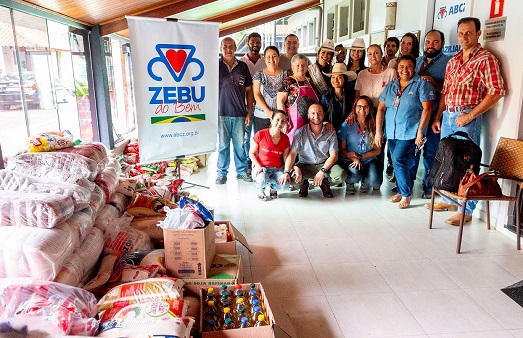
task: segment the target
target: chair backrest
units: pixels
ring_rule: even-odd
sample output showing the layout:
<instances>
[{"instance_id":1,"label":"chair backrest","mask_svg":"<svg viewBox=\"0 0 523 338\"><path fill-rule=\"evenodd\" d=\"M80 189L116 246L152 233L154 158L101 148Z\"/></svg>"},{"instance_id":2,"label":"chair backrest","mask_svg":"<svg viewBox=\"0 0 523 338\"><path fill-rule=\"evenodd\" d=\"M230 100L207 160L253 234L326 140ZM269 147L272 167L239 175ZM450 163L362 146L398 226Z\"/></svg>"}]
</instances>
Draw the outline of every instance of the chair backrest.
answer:
<instances>
[{"instance_id":1,"label":"chair backrest","mask_svg":"<svg viewBox=\"0 0 523 338\"><path fill-rule=\"evenodd\" d=\"M500 138L492 160L489 169L498 171L502 175L523 180L523 141L519 140L502 137Z\"/></svg>"}]
</instances>

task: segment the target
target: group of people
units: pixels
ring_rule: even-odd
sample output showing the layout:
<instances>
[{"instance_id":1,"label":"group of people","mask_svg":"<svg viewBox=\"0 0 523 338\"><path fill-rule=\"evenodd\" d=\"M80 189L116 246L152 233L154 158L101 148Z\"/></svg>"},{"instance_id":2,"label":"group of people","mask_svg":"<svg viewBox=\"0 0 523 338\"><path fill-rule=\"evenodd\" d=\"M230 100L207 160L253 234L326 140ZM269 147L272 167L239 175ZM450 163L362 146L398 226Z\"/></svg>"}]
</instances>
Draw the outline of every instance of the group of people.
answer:
<instances>
[{"instance_id":1,"label":"group of people","mask_svg":"<svg viewBox=\"0 0 523 338\"><path fill-rule=\"evenodd\" d=\"M506 87L501 74L498 60L478 43L481 32L478 18L469 17L458 20L457 31L462 50L453 57L443 54L444 34L436 29L425 34L422 56L417 35L406 33L401 40L391 36L385 43L385 56L379 44L366 47L363 39L357 37L348 49L327 39L320 47L314 63L298 52L299 44L297 35L290 34L284 40L285 54L280 54L278 48L269 45L261 55L261 36L253 32L248 38L249 52L239 61L233 56L237 46L232 38L224 38L221 43L218 170L217 185L226 183L230 157L230 144L232 140L237 178L256 184L260 201L276 198L279 191L297 188L299 196L306 197L310 186L319 186L325 198L333 197L331 186L342 186L345 182L347 194L354 194L358 183L360 194L380 189L383 181L383 172L394 176L397 185L395 194L389 199L403 209L409 207L421 153L423 152L424 176L422 182L423 198L430 198L432 188L427 179L440 139L458 130L465 131L479 144L481 125L480 116L493 106L505 93ZM456 210L449 201L443 200L434 206L435 211ZM470 220L474 204L467 205L465 222ZM451 224L459 223L458 215L446 220ZM252 128L255 133L250 143ZM386 171L385 166L386 153L388 158Z\"/></svg>"}]
</instances>

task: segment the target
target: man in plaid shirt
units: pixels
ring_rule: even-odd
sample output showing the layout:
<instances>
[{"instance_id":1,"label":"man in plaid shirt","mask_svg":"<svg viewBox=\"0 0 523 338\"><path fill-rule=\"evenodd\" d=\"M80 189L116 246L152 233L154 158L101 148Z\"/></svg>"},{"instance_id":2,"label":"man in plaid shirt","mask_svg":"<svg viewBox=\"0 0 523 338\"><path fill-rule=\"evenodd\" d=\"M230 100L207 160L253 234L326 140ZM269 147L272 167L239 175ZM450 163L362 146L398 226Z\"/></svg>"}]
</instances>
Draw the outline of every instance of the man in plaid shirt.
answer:
<instances>
[{"instance_id":1,"label":"man in plaid shirt","mask_svg":"<svg viewBox=\"0 0 523 338\"><path fill-rule=\"evenodd\" d=\"M481 32L481 24L479 19L472 17L465 17L458 21L457 30L459 42L462 48L447 64L443 87L436 117L431 127L435 133L441 133L441 139L457 131L465 131L479 146L481 131L481 116L506 94L506 85L501 75L499 61L478 43ZM434 211L456 211L457 207L445 198L434 205ZM465 214L465 222L470 222L472 218L472 213L478 201L467 201ZM445 222L459 227L460 219L460 213L456 213ZM430 204L425 204L426 208L430 209Z\"/></svg>"}]
</instances>

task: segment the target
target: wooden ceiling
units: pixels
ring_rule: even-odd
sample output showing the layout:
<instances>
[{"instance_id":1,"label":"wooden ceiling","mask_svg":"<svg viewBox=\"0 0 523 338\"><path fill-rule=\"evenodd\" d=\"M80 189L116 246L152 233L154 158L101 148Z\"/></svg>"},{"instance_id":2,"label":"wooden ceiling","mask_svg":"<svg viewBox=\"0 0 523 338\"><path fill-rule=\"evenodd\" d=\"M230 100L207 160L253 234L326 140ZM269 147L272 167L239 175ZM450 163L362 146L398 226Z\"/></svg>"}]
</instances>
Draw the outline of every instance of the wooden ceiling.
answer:
<instances>
[{"instance_id":1,"label":"wooden ceiling","mask_svg":"<svg viewBox=\"0 0 523 338\"><path fill-rule=\"evenodd\" d=\"M282 18L320 4L320 0L177 0L173 1L161 0L14 0L17 2L41 9L70 19L89 26L100 25L101 35L117 34L128 38L127 23L125 17L127 15L160 18L174 18L186 20L192 20L220 22L220 36L224 36L268 22Z\"/></svg>"}]
</instances>

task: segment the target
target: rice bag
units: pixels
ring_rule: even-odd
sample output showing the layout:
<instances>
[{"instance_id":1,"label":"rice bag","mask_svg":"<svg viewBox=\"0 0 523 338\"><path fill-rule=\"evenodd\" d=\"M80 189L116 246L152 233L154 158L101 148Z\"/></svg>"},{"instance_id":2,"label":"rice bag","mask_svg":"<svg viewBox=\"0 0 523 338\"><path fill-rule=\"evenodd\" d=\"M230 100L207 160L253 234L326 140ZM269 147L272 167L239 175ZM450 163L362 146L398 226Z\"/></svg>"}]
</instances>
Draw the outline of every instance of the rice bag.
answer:
<instances>
[{"instance_id":1,"label":"rice bag","mask_svg":"<svg viewBox=\"0 0 523 338\"><path fill-rule=\"evenodd\" d=\"M96 299L93 294L81 289L54 282L49 282L27 278L9 278L0 280L0 305L0 318L21 318L33 320L44 319L53 324L64 334L74 335L79 334L72 329L76 320L76 326L85 327L93 324L97 329L97 324L93 319L97 312L96 303Z\"/></svg>"},{"instance_id":2,"label":"rice bag","mask_svg":"<svg viewBox=\"0 0 523 338\"><path fill-rule=\"evenodd\" d=\"M81 142L80 140L74 141L73 136L68 130L65 130L61 132L51 132L41 133L33 136L28 140L27 145L29 152L45 152L71 147Z\"/></svg>"},{"instance_id":3,"label":"rice bag","mask_svg":"<svg viewBox=\"0 0 523 338\"><path fill-rule=\"evenodd\" d=\"M119 227L116 231L109 231L106 235L106 240L104 246L104 255L115 253L122 254L131 251L148 250L153 248L150 238L146 233L128 226Z\"/></svg>"},{"instance_id":4,"label":"rice bag","mask_svg":"<svg viewBox=\"0 0 523 338\"><path fill-rule=\"evenodd\" d=\"M127 283L114 287L102 297L98 303L98 311L106 310L114 306L123 306L151 301L158 301L170 299L181 299L184 281L181 279L166 277L160 278L152 278L142 281Z\"/></svg>"},{"instance_id":5,"label":"rice bag","mask_svg":"<svg viewBox=\"0 0 523 338\"><path fill-rule=\"evenodd\" d=\"M91 191L94 189L95 184L82 176L82 175L65 170L62 170L46 166L35 166L29 163L11 158L10 158L8 166L6 168L7 171L13 171L17 173L25 174L30 176L42 178L49 182L63 182L78 185Z\"/></svg>"},{"instance_id":6,"label":"rice bag","mask_svg":"<svg viewBox=\"0 0 523 338\"><path fill-rule=\"evenodd\" d=\"M80 210L88 206L91 196L91 189L85 188L76 184L64 182L52 182L46 179L32 176L8 170L0 170L0 190L7 191L17 191L27 193L44 193L62 195L71 197L74 203L75 211Z\"/></svg>"},{"instance_id":7,"label":"rice bag","mask_svg":"<svg viewBox=\"0 0 523 338\"><path fill-rule=\"evenodd\" d=\"M184 318L182 314L186 311L187 305L183 300L171 300L158 301L134 304L105 311L100 321L100 332L97 337L170 337L189 338L194 319L190 318Z\"/></svg>"},{"instance_id":8,"label":"rice bag","mask_svg":"<svg viewBox=\"0 0 523 338\"><path fill-rule=\"evenodd\" d=\"M74 202L72 197L63 195L42 193L29 193L14 191L6 191L0 190L0 226L22 226L46 228L52 228L68 219L73 215L74 209Z\"/></svg>"}]
</instances>

